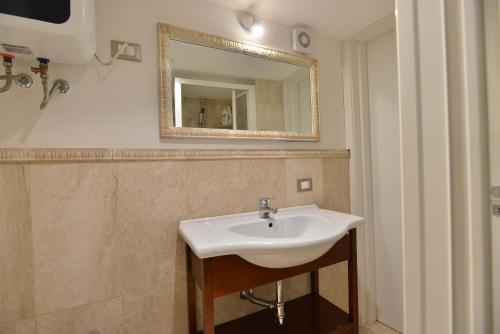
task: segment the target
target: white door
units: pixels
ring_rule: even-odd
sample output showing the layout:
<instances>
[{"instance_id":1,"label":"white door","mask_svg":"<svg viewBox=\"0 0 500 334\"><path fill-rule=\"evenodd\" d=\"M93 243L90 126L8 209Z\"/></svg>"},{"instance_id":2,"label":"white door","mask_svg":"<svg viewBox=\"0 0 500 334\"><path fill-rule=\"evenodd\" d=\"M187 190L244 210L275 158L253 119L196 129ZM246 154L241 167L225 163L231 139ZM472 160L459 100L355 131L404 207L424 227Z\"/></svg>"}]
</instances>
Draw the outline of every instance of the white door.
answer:
<instances>
[{"instance_id":1,"label":"white door","mask_svg":"<svg viewBox=\"0 0 500 334\"><path fill-rule=\"evenodd\" d=\"M402 219L400 149L400 130L398 106L398 87L396 33L393 31L370 42L367 46L367 58L371 144L374 230L377 316L378 321L400 332L403 328L403 293L402 248Z\"/></svg>"}]
</instances>

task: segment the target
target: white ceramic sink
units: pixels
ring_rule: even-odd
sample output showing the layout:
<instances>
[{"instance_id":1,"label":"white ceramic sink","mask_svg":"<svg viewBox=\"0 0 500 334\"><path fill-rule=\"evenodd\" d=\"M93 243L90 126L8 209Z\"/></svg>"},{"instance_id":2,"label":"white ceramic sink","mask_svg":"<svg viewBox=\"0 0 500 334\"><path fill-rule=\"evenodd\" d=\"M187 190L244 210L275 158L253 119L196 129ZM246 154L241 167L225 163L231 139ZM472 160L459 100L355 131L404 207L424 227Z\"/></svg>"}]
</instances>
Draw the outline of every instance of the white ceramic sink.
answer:
<instances>
[{"instance_id":1,"label":"white ceramic sink","mask_svg":"<svg viewBox=\"0 0 500 334\"><path fill-rule=\"evenodd\" d=\"M305 264L322 256L340 239L351 229L362 224L365 220L360 217L328 210L319 209L316 205L305 206L280 209L278 214L273 215L272 226L269 225L269 220L259 218L259 212L255 212L181 221L179 229L181 235L196 255L201 259L225 255L237 255L249 262L263 267L274 268L285 268Z\"/></svg>"}]
</instances>

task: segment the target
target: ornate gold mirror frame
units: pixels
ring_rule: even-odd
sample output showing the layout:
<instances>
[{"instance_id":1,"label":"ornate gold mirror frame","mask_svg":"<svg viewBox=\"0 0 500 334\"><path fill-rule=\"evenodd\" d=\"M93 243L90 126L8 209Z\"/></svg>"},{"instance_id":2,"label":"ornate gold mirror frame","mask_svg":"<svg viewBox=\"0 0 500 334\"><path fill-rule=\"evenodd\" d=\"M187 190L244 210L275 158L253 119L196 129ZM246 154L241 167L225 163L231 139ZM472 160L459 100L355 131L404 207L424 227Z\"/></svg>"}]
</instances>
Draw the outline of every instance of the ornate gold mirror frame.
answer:
<instances>
[{"instance_id":1,"label":"ornate gold mirror frame","mask_svg":"<svg viewBox=\"0 0 500 334\"><path fill-rule=\"evenodd\" d=\"M320 135L320 125L318 79L318 67L317 60L307 57L243 43L208 34L185 29L166 24L158 23L159 50L160 86L160 137L191 138L213 138L246 139L280 140L293 141L319 141ZM311 101L311 132L307 133L280 131L257 131L203 128L185 128L175 127L173 121L170 57L170 40L180 41L224 50L291 64L308 67L310 71Z\"/></svg>"}]
</instances>

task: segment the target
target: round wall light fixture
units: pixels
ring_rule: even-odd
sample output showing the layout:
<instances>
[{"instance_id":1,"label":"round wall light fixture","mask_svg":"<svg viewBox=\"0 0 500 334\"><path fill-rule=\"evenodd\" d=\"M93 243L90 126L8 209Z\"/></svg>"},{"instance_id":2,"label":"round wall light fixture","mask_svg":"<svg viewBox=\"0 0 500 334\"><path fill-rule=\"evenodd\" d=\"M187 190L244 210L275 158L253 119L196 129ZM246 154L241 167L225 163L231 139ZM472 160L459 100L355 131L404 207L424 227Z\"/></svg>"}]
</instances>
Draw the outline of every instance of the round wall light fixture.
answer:
<instances>
[{"instance_id":1,"label":"round wall light fixture","mask_svg":"<svg viewBox=\"0 0 500 334\"><path fill-rule=\"evenodd\" d=\"M259 37L263 35L264 31L264 28L255 15L249 12L239 12L237 16L240 24L244 31L250 34L255 37Z\"/></svg>"}]
</instances>

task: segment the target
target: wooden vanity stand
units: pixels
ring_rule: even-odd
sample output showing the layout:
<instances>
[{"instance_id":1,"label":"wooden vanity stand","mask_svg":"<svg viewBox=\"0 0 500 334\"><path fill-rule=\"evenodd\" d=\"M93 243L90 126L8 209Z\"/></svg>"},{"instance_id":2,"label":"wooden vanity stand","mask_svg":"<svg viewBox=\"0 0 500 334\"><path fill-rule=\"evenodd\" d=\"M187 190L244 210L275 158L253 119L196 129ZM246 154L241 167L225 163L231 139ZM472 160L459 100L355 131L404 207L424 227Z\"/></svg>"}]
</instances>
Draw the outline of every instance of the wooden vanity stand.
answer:
<instances>
[{"instance_id":1,"label":"wooden vanity stand","mask_svg":"<svg viewBox=\"0 0 500 334\"><path fill-rule=\"evenodd\" d=\"M204 334L352 334L358 334L357 270L356 265L356 232L353 228L349 233L336 243L326 254L312 262L294 267L279 269L271 269L254 265L235 255L223 256L205 259L199 259L187 245L188 311L188 318L189 334L197 334L195 283L199 286L203 295L203 314ZM214 322L214 299L226 295L308 272L311 274L311 294L286 302L285 307L286 316L284 326L279 326L275 318L274 310L265 309L256 313L216 326ZM341 262L348 260L349 302L349 315L319 295L319 284L318 269Z\"/></svg>"}]
</instances>

